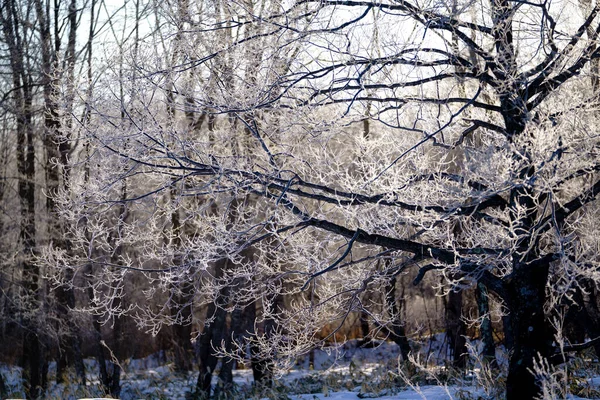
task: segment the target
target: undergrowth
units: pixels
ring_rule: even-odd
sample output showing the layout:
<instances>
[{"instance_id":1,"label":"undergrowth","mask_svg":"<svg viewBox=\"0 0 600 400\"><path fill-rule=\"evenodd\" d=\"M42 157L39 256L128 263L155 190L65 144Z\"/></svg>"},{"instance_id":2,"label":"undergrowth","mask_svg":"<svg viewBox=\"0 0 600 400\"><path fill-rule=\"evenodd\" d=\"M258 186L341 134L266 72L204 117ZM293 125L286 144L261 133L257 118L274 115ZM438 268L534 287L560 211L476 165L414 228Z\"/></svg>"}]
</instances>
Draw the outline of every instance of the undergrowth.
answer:
<instances>
[{"instance_id":1,"label":"undergrowth","mask_svg":"<svg viewBox=\"0 0 600 400\"><path fill-rule=\"evenodd\" d=\"M342 367L335 366L325 371L311 371L296 379L284 378L275 381L270 385L252 384L236 385L227 389L221 388L214 400L238 399L261 400L290 400L296 394L328 394L338 391L354 391L359 398L375 398L399 394L409 389L421 394L426 387L436 386L446 391L450 398L462 400L500 400L504 398L506 379L506 365L502 363L491 363L478 357L476 349L471 349L468 369L458 369L414 356L407 361L392 360L375 364L351 360ZM557 366L539 363L534 372L542 384L544 391L544 400L563 399L570 395L591 399L600 397L600 364L596 362L593 350L588 350ZM144 399L153 400L191 398L198 373L177 374L167 367L162 367L123 374L121 399ZM85 387L77 383L74 375L70 376L64 384L51 384L45 396L48 400L108 397L93 371L88 371L88 383ZM9 387L8 397L23 398L22 386L13 383Z\"/></svg>"}]
</instances>

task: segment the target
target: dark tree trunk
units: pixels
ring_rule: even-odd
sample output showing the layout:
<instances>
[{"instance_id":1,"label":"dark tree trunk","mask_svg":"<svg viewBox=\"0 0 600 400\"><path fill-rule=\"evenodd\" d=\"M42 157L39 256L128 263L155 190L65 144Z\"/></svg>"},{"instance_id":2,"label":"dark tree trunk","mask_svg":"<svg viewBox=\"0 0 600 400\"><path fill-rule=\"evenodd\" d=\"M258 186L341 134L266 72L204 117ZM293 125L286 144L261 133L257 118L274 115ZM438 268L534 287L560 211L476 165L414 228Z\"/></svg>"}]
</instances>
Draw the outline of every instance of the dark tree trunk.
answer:
<instances>
[{"instance_id":1,"label":"dark tree trunk","mask_svg":"<svg viewBox=\"0 0 600 400\"><path fill-rule=\"evenodd\" d=\"M24 378L25 392L27 399L37 399L42 397L42 365L43 364L41 347L39 339L35 332L27 331L25 335L24 342L23 356L24 362Z\"/></svg>"},{"instance_id":2,"label":"dark tree trunk","mask_svg":"<svg viewBox=\"0 0 600 400\"><path fill-rule=\"evenodd\" d=\"M117 361L119 360L113 360L109 363L112 367L112 372L110 378L109 392L113 398L119 399L120 396L121 388L120 382L121 368ZM113 325L113 332L114 347L112 351L114 357L120 357L123 339L122 321L121 317L115 317Z\"/></svg>"},{"instance_id":3,"label":"dark tree trunk","mask_svg":"<svg viewBox=\"0 0 600 400\"><path fill-rule=\"evenodd\" d=\"M42 348L42 354L41 377L41 388L42 394L46 393L46 392L48 388L48 377L49 365L48 350L49 350L47 345L43 345Z\"/></svg>"},{"instance_id":4,"label":"dark tree trunk","mask_svg":"<svg viewBox=\"0 0 600 400\"><path fill-rule=\"evenodd\" d=\"M599 314L597 307L595 295L595 285L586 279L580 279L579 286L575 288L573 295L573 303L569 305L564 321L564 335L571 344L583 344L587 335L592 340L600 337ZM599 354L600 346L600 342L594 342L594 348L597 355ZM581 288L585 288L585 295Z\"/></svg>"},{"instance_id":5,"label":"dark tree trunk","mask_svg":"<svg viewBox=\"0 0 600 400\"><path fill-rule=\"evenodd\" d=\"M96 321L94 321L95 339L96 357L99 367L100 381L102 385L104 393L109 394L114 398L119 398L121 389L120 382L120 376L121 370L120 366L111 360L108 349L102 339L100 324ZM116 354L119 346L115 345L115 348L111 349L113 354ZM115 320L115 328L117 323Z\"/></svg>"},{"instance_id":6,"label":"dark tree trunk","mask_svg":"<svg viewBox=\"0 0 600 400\"><path fill-rule=\"evenodd\" d=\"M199 374L196 387L196 397L199 399L209 399L211 390L212 377L219 359L213 352L213 344L219 345L222 337L222 331L225 325L227 313L221 308L211 305L209 308L210 315L214 315L214 320L210 326L206 327L198 343L198 358Z\"/></svg>"},{"instance_id":7,"label":"dark tree trunk","mask_svg":"<svg viewBox=\"0 0 600 400\"><path fill-rule=\"evenodd\" d=\"M259 352L258 346L252 344L250 349L252 356L251 365L253 373L253 378L255 383L264 386L271 387L273 383L274 366L270 359L266 359L263 357L256 356Z\"/></svg>"},{"instance_id":8,"label":"dark tree trunk","mask_svg":"<svg viewBox=\"0 0 600 400\"><path fill-rule=\"evenodd\" d=\"M235 361L229 357L225 357L220 360L222 362L218 377L218 381L215 390L214 397L217 399L227 399L232 397L233 381L233 369ZM224 340L226 352L229 353L233 350L233 342L234 338L239 340L241 328L245 327L243 323L244 319L242 314L243 310L239 308L235 308L231 313L230 323L229 327L225 331L225 335Z\"/></svg>"},{"instance_id":9,"label":"dark tree trunk","mask_svg":"<svg viewBox=\"0 0 600 400\"><path fill-rule=\"evenodd\" d=\"M368 345L371 341L371 338L369 337L370 331L368 315L364 312L361 312L359 317L360 327L362 339L361 345L364 346Z\"/></svg>"},{"instance_id":10,"label":"dark tree trunk","mask_svg":"<svg viewBox=\"0 0 600 400\"><path fill-rule=\"evenodd\" d=\"M79 334L79 330L77 330L75 335L73 338L72 346L72 350L74 357L74 364L76 376L78 376L80 381L82 385L86 386L86 379L85 366L83 358L82 343L81 337Z\"/></svg>"},{"instance_id":11,"label":"dark tree trunk","mask_svg":"<svg viewBox=\"0 0 600 400\"><path fill-rule=\"evenodd\" d=\"M401 356L403 361L407 361L409 355L411 351L410 345L406 335L406 331L403 325L394 326L392 339L399 347Z\"/></svg>"},{"instance_id":12,"label":"dark tree trunk","mask_svg":"<svg viewBox=\"0 0 600 400\"><path fill-rule=\"evenodd\" d=\"M6 397L8 394L8 390L4 380L3 374L1 372L0 375L0 398L6 398Z\"/></svg>"},{"instance_id":13,"label":"dark tree trunk","mask_svg":"<svg viewBox=\"0 0 600 400\"><path fill-rule=\"evenodd\" d=\"M402 319L402 312L404 301L404 293L403 286L400 294L398 296L397 277L394 276L388 280L388 286L386 290L386 303L393 320L391 329L388 328L391 338L399 347L401 356L403 361L407 361L411 350L406 333L403 320Z\"/></svg>"},{"instance_id":14,"label":"dark tree trunk","mask_svg":"<svg viewBox=\"0 0 600 400\"><path fill-rule=\"evenodd\" d=\"M197 342L197 350L199 374L196 386L195 398L200 399L206 399L210 398L212 377L218 362L218 357L214 355L213 347L219 346L224 338L226 325L227 313L223 308L216 305L215 302L228 297L229 288L225 285L219 294L219 299L208 305L207 318L214 318L211 324L205 327L200 338ZM224 269L228 268L229 260L224 259L217 262L215 266L215 279L221 279Z\"/></svg>"},{"instance_id":15,"label":"dark tree trunk","mask_svg":"<svg viewBox=\"0 0 600 400\"><path fill-rule=\"evenodd\" d=\"M65 381L65 374L68 366L71 364L75 367L75 372L80 384L85 385L86 381L85 368L83 360L81 334L79 329L73 321L69 311L75 306L75 296L73 290L61 287L56 290L58 303L57 308L57 313L66 323L69 328L70 334L59 338L59 358L57 362L56 379L57 383L61 383ZM66 279L72 279L72 272L67 273Z\"/></svg>"},{"instance_id":16,"label":"dark tree trunk","mask_svg":"<svg viewBox=\"0 0 600 400\"><path fill-rule=\"evenodd\" d=\"M99 370L100 380L104 388L105 393L110 393L110 379L107 368L107 363L105 351L105 348L102 344L102 340L101 327L97 320L94 318L93 324L94 332L94 345L96 352L96 357L98 365Z\"/></svg>"},{"instance_id":17,"label":"dark tree trunk","mask_svg":"<svg viewBox=\"0 0 600 400\"><path fill-rule=\"evenodd\" d=\"M456 292L452 291L448 294L448 298L446 304L446 336L448 341L448 345L453 356L453 365L457 368L465 368L468 354L468 351L466 347L466 326L462 318L462 305L463 301L462 292Z\"/></svg>"},{"instance_id":18,"label":"dark tree trunk","mask_svg":"<svg viewBox=\"0 0 600 400\"><path fill-rule=\"evenodd\" d=\"M184 373L193 370L193 363L194 353L191 341L192 328L191 323L191 311L192 307L189 303L191 300L191 296L184 295L179 298L180 302L185 305L180 312L181 314L182 322L174 325L172 330L173 336L172 342L174 350L174 368L176 373ZM185 286L182 290L192 293L191 289Z\"/></svg>"},{"instance_id":19,"label":"dark tree trunk","mask_svg":"<svg viewBox=\"0 0 600 400\"><path fill-rule=\"evenodd\" d=\"M181 373L193 370L193 347L191 341L192 328L191 323L192 316L193 286L190 282L178 282L181 287L173 289L177 294L175 298L175 303L170 310L172 316L178 321L171 329L174 354L175 371ZM179 213L179 209L176 205L178 195L175 177L170 188L170 195L173 208L171 215L171 238L168 243L177 250L181 247L181 221ZM179 28L173 40L174 50L171 56L171 65L176 65L179 61L182 31L187 13L186 2L178 2ZM168 75L166 110L171 124L175 125L176 111L176 103L174 85L172 77ZM139 5L136 1L136 38L138 34L139 16ZM180 265L183 261L179 255L174 261L174 265ZM193 115L186 114L189 124L193 125Z\"/></svg>"},{"instance_id":20,"label":"dark tree trunk","mask_svg":"<svg viewBox=\"0 0 600 400\"><path fill-rule=\"evenodd\" d=\"M92 317L93 336L94 340L93 344L96 354L96 359L98 364L100 381L104 388L105 393L110 393L110 379L108 375L105 348L103 345L103 341L101 329L101 325L96 318ZM87 290L89 299L93 306L95 305L93 300L94 298L93 289L89 286ZM88 266L87 270L91 271L91 267Z\"/></svg>"},{"instance_id":21,"label":"dark tree trunk","mask_svg":"<svg viewBox=\"0 0 600 400\"><path fill-rule=\"evenodd\" d=\"M112 397L119 398L121 389L120 380L121 369L118 359L114 359L120 356L123 340L122 317L117 315L113 317L112 335L113 341L113 347L110 352L111 358L109 364L111 367L110 374L107 374L107 381L104 382L105 389ZM126 205L126 200L128 196L128 184L127 180L123 180L121 190L121 202L117 217L116 230L110 232L110 242L113 252L110 257L111 263L118 266L122 265L122 257L124 250L123 244L118 242L118 238L123 230L124 224L128 217L128 211ZM122 298L115 296L112 300L110 308L114 310L120 309ZM118 285L119 281L114 283Z\"/></svg>"},{"instance_id":22,"label":"dark tree trunk","mask_svg":"<svg viewBox=\"0 0 600 400\"><path fill-rule=\"evenodd\" d=\"M592 281L586 280L586 287L589 295L584 297L582 292L578 291L584 298L582 304L586 315L587 327L587 333L591 340L600 337L600 312L598 304L597 290ZM595 352L597 357L600 358L600 342L596 342L594 346Z\"/></svg>"},{"instance_id":23,"label":"dark tree trunk","mask_svg":"<svg viewBox=\"0 0 600 400\"><path fill-rule=\"evenodd\" d=\"M192 309L194 286L192 282L184 281L179 283L180 287L174 288L175 296L175 303L170 310L172 316L177 321L172 328L172 340L174 355L175 372L184 373L193 369L193 347L191 342L192 326ZM181 246L181 223L178 209L174 209L171 214L172 232L172 240L170 240L170 245L174 246L177 252ZM175 186L173 185L170 192L172 202L174 203L177 195ZM175 265L181 265L183 261L179 255L173 261Z\"/></svg>"},{"instance_id":24,"label":"dark tree trunk","mask_svg":"<svg viewBox=\"0 0 600 400\"><path fill-rule=\"evenodd\" d=\"M272 360L259 353L258 345L252 344L250 348L252 360L251 359L254 381L254 382L261 385L270 387L273 383L274 366ZM266 318L264 322L264 333L267 338L270 338L275 332L276 324L273 318ZM273 306L275 314L279 311L283 304L283 297L278 295L275 299ZM254 326L254 320L249 322ZM251 318L255 319L255 315L250 317L253 317Z\"/></svg>"},{"instance_id":25,"label":"dark tree trunk","mask_svg":"<svg viewBox=\"0 0 600 400\"><path fill-rule=\"evenodd\" d=\"M105 341L103 339L101 326L97 319L92 317L93 337L93 347L99 370L99 377L105 394L109 394L117 399L120 392L120 368L111 361ZM120 332L120 322L117 317L114 324L113 331L116 343ZM88 287L87 292L92 306L96 306L93 301L94 297L93 289ZM115 354L117 349L112 349ZM88 266L88 271L92 268Z\"/></svg>"},{"instance_id":26,"label":"dark tree trunk","mask_svg":"<svg viewBox=\"0 0 600 400\"><path fill-rule=\"evenodd\" d=\"M514 346L514 335L512 327L512 319L510 314L507 314L502 317L503 328L504 340L504 345L507 350L511 350Z\"/></svg>"},{"instance_id":27,"label":"dark tree trunk","mask_svg":"<svg viewBox=\"0 0 600 400\"><path fill-rule=\"evenodd\" d=\"M583 306L583 299L578 288L573 295L574 304L564 305L568 307L564 317L562 334L569 343L565 344L579 344L584 342L587 333L590 327L587 320L587 313Z\"/></svg>"},{"instance_id":28,"label":"dark tree trunk","mask_svg":"<svg viewBox=\"0 0 600 400\"><path fill-rule=\"evenodd\" d=\"M256 317L256 303L245 304L247 305L236 303L237 299L233 297L235 292L229 292L230 297L227 301L228 306L235 307L231 313L230 323L226 331L224 340L226 352L230 353L235 349L234 344L234 340L236 345L242 345L246 342L246 338L254 334ZM235 360L229 357L223 357L221 368L219 375L219 381L215 393L215 398L223 398L225 399L233 397L233 368L235 364ZM249 285L249 280L239 278L231 286L242 292ZM253 258L253 251L251 248L243 251L242 254L246 261L250 262ZM254 372L254 363L252 359L254 358L251 352L251 363Z\"/></svg>"},{"instance_id":29,"label":"dark tree trunk","mask_svg":"<svg viewBox=\"0 0 600 400\"><path fill-rule=\"evenodd\" d=\"M482 319L480 328L483 345L482 356L484 361L489 363L495 366L495 347L493 338L492 325L489 316L490 309L488 293L487 289L483 283L478 283L476 290L477 302L479 315Z\"/></svg>"},{"instance_id":30,"label":"dark tree trunk","mask_svg":"<svg viewBox=\"0 0 600 400\"><path fill-rule=\"evenodd\" d=\"M198 342L198 360L199 374L196 386L195 397L198 399L209 399L211 390L212 375L218 362L218 358L212 354L212 336L212 330L214 329L214 325L222 321L224 322L225 316L225 312L212 306L209 306L209 312L217 313L214 320L211 325L205 328Z\"/></svg>"},{"instance_id":31,"label":"dark tree trunk","mask_svg":"<svg viewBox=\"0 0 600 400\"><path fill-rule=\"evenodd\" d=\"M534 262L528 265L520 264L515 268L513 280L508 286L510 305L512 328L514 335L514 344L510 358L507 385L507 400L533 399L540 394L539 383L535 380L530 371L533 370L534 361L538 356L549 357L551 353L552 333L544 313L545 293L546 282L548 277L548 265L540 265Z\"/></svg>"}]
</instances>

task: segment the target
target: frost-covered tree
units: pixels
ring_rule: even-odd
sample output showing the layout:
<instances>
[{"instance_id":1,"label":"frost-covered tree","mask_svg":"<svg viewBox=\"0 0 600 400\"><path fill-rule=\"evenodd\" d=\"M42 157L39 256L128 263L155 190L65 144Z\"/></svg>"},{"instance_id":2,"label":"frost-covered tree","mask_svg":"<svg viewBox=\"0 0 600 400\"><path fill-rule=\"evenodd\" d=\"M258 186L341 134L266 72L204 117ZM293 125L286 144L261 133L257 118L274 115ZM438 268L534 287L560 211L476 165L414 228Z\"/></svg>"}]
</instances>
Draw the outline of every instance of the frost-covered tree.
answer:
<instances>
[{"instance_id":1,"label":"frost-covered tree","mask_svg":"<svg viewBox=\"0 0 600 400\"><path fill-rule=\"evenodd\" d=\"M597 92L590 87L588 74L596 81L600 5L496 0L480 2L321 0L288 1L201 1L186 6L185 29L174 29L179 60L174 66L150 35L129 70L117 77L107 72L90 106L90 121L82 121L88 134L78 158L96 166L91 177L76 176L62 199L64 217L73 221L73 252L48 251L47 259L68 259L72 266L92 265L95 271L95 312L129 313L150 329L177 322L173 307L179 298L196 305L213 304L205 323L215 322L220 310L246 309L250 304L256 312L255 330L221 350L245 358L245 346L252 346L257 356L282 360L306 350L322 324L343 320L352 310L367 312L381 327L396 319L389 311L361 303L366 290L385 291L398 275L414 269L417 284L430 272L444 277L441 294L480 285L503 303L509 314L505 328L513 339L507 386L507 399L534 398L541 390L531 370L538 355L556 361L553 329L549 321L555 309L570 297L582 276L596 283L598 237L596 197L600 189L598 177ZM134 271L146 277L148 298L164 298L167 307L145 306L110 310L111 297L123 291L124 276ZM133 252L117 253L118 262L109 262L88 250L98 248L108 253L124 245ZM128 219L106 223L126 203ZM125 95L117 95L110 84L119 78ZM117 189L127 179L127 199ZM169 32L162 33L163 49L168 48ZM165 245L164 234L172 237L177 246ZM182 219L172 224L174 207Z\"/></svg>"}]
</instances>

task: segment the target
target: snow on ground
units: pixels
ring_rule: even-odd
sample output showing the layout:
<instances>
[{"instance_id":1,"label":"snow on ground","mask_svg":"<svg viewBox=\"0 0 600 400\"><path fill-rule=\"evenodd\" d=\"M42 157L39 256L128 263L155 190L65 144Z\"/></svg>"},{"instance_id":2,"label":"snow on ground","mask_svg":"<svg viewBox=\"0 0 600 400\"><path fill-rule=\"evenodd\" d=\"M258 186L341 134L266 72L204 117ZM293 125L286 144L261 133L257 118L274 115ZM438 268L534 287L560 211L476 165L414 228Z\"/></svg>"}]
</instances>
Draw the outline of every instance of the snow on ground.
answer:
<instances>
[{"instance_id":1,"label":"snow on ground","mask_svg":"<svg viewBox=\"0 0 600 400\"><path fill-rule=\"evenodd\" d=\"M285 386L285 392L290 400L352 400L370 398L392 400L495 399L473 380L476 370L464 375L461 384L438 386L429 380L420 380L421 386L406 387L396 375L399 351L396 344L382 341L374 342L372 347L360 347L355 339L339 346L314 350L312 357L308 354L298 358L294 367L278 374L278 384ZM146 399L161 399L184 400L194 388L198 376L196 372L185 375L173 373L171 364L164 365L165 354L158 354L142 359L131 359L123 362L121 400ZM51 382L46 398L66 400L88 398L101 398L103 394L100 388L97 364L94 360L86 360L88 386L82 387L59 385ZM420 345L419 354L429 370L443 371L440 361L446 358L444 340L441 336ZM0 369L12 398L22 398L21 368L0 364ZM234 373L234 381L240 390L235 399L244 399L249 397L247 390L253 383L252 371L248 369L236 369ZM588 387L600 388L600 376L587 376ZM55 364L50 365L50 378L55 372ZM570 396L568 400L578 400L582 397ZM507 359L499 353L500 363ZM476 353L478 343L472 343Z\"/></svg>"},{"instance_id":2,"label":"snow on ground","mask_svg":"<svg viewBox=\"0 0 600 400\"><path fill-rule=\"evenodd\" d=\"M375 397L367 396L356 391L348 391L332 392L325 394L304 394L289 397L293 400L319 400L323 399L328 400L355 400L369 398L375 398L379 400L437 400L458 399L460 389L454 387L424 386L417 391L409 389L393 395L384 395ZM470 394L476 394L474 392Z\"/></svg>"}]
</instances>

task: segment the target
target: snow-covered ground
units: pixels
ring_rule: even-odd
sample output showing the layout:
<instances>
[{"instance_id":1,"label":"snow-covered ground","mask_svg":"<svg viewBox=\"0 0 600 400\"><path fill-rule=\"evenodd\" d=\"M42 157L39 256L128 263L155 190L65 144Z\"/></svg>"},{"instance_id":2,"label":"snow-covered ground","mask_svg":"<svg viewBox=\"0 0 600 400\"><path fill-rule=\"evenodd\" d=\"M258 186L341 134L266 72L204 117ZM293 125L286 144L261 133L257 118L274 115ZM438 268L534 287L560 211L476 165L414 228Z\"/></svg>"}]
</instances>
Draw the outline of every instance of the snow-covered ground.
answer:
<instances>
[{"instance_id":1,"label":"snow-covered ground","mask_svg":"<svg viewBox=\"0 0 600 400\"><path fill-rule=\"evenodd\" d=\"M461 376L449 378L449 373L440 362L446 357L443 338L437 337L419 347L419 354L423 367L412 370L419 375L409 383L402 379L399 365L397 344L379 341L375 347L360 348L357 341L351 341L335 348L326 348L314 351L312 357L306 355L298 359L293 368L278 373L276 386L280 392L273 391L264 399L285 398L292 400L350 400L370 398L389 400L495 399L501 397L497 388L485 387L477 377L480 372L476 367ZM123 364L121 400L144 399L162 399L185 400L196 385L197 372L185 375L173 373L171 365L161 365L159 361L165 358L156 355L141 359L126 360ZM46 399L64 399L99 398L103 395L98 378L97 363L93 360L86 360L88 383L86 387L68 386L51 383ZM237 399L258 399L262 395L250 391L252 383L252 372L248 369L238 369L233 372L238 391L231 397ZM11 398L22 398L21 368L0 364L0 370L9 389ZM600 376L591 376L583 379L591 389L600 389ZM506 362L500 349L498 355L501 363ZM583 397L570 396L571 400L582 399ZM473 343L473 347L476 352L478 343ZM311 358L314 366L308 366ZM55 366L51 365L50 374Z\"/></svg>"}]
</instances>

